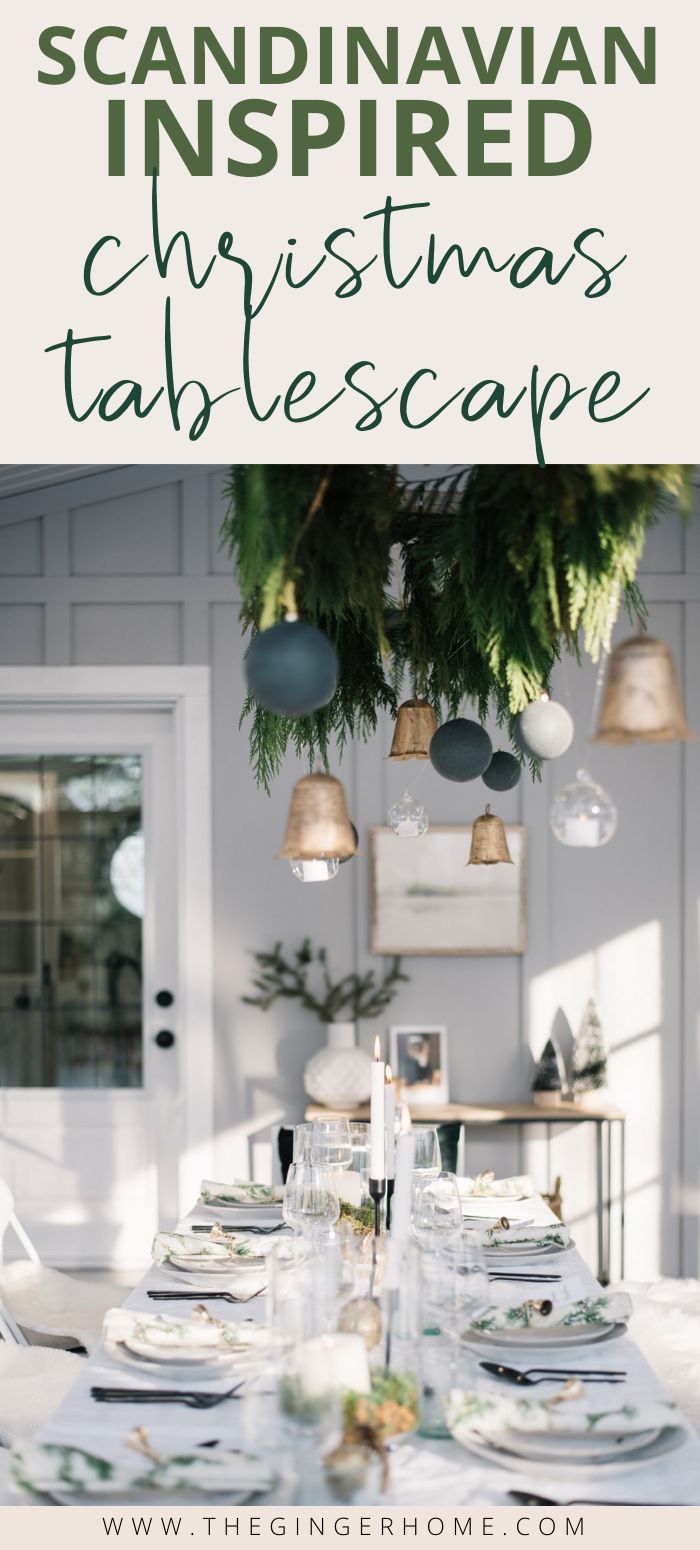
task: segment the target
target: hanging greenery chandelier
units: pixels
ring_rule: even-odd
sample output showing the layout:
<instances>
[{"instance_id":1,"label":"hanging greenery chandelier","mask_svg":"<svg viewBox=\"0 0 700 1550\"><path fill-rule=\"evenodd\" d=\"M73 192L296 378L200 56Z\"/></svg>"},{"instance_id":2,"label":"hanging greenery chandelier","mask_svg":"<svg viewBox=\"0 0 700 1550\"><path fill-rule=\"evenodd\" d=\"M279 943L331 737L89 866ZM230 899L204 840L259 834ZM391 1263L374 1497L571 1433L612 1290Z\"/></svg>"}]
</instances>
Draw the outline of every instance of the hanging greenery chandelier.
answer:
<instances>
[{"instance_id":1,"label":"hanging greenery chandelier","mask_svg":"<svg viewBox=\"0 0 700 1550\"><path fill-rule=\"evenodd\" d=\"M689 486L688 470L680 465L477 466L418 483L403 479L394 465L359 465L237 465L232 469L223 531L241 593L241 618L252 638L284 620L298 618L327 636L337 655L337 685L327 704L309 714L277 715L250 692L241 718L250 722L251 761L258 783L269 789L289 747L308 761L327 760L332 742L340 753L349 739L372 735L382 709L397 714L401 684L409 680L413 697L430 703L437 713L456 719L465 700L506 727L519 758L523 751L514 734L514 717L548 691L553 668L563 651L596 659L608 640L618 605L624 601L633 616L645 614L635 577L647 530L673 501L685 501ZM271 673L275 670L273 641L269 651Z\"/></svg>"}]
</instances>

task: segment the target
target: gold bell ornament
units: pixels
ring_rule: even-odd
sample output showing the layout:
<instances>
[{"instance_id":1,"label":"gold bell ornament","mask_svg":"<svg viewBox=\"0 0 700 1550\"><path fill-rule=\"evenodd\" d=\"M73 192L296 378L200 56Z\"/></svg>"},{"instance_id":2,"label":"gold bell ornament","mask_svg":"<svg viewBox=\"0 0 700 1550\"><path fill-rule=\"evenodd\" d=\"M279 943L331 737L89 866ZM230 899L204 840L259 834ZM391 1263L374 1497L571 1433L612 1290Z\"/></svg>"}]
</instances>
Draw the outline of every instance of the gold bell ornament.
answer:
<instances>
[{"instance_id":1,"label":"gold bell ornament","mask_svg":"<svg viewBox=\"0 0 700 1550\"><path fill-rule=\"evenodd\" d=\"M437 728L437 720L434 710L428 701L414 698L403 702L399 708L395 724L391 748L388 758L392 760L428 759L431 740Z\"/></svg>"},{"instance_id":2,"label":"gold bell ornament","mask_svg":"<svg viewBox=\"0 0 700 1550\"><path fill-rule=\"evenodd\" d=\"M295 877L304 882L323 881L336 876L340 863L354 855L357 847L357 838L349 817L343 784L336 778L319 771L303 777L294 785L283 844L279 857L290 861Z\"/></svg>"},{"instance_id":3,"label":"gold bell ornament","mask_svg":"<svg viewBox=\"0 0 700 1550\"><path fill-rule=\"evenodd\" d=\"M623 744L635 741L662 742L689 739L692 735L687 723L683 699L672 652L665 642L641 633L617 645L610 655L601 710L593 740L614 744Z\"/></svg>"},{"instance_id":4,"label":"gold bell ornament","mask_svg":"<svg viewBox=\"0 0 700 1550\"><path fill-rule=\"evenodd\" d=\"M473 824L470 855L466 865L490 865L502 862L512 864L512 858L509 852L504 824L500 817L491 813L490 805L487 805L484 814L478 817Z\"/></svg>"}]
</instances>

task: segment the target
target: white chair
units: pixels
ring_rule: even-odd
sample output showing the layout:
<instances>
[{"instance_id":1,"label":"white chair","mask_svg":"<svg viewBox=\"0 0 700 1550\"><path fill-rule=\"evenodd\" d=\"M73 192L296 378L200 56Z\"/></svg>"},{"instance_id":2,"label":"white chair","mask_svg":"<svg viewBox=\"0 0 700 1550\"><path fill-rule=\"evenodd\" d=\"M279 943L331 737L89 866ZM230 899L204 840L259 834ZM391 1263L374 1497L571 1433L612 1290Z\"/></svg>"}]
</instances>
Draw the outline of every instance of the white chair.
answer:
<instances>
[{"instance_id":1,"label":"white chair","mask_svg":"<svg viewBox=\"0 0 700 1550\"><path fill-rule=\"evenodd\" d=\"M66 1351L42 1349L29 1345L9 1313L0 1302L0 1447L9 1447L15 1442L33 1435L50 1417L65 1395L80 1370L80 1358Z\"/></svg>"},{"instance_id":2,"label":"white chair","mask_svg":"<svg viewBox=\"0 0 700 1550\"><path fill-rule=\"evenodd\" d=\"M107 1309L123 1302L123 1290L109 1284L79 1280L43 1265L39 1255L16 1215L14 1199L8 1185L0 1177L0 1298L5 1311L25 1335L30 1345L92 1350L100 1338L104 1315ZM14 1235L27 1257L5 1264L2 1255L3 1240L9 1229Z\"/></svg>"}]
</instances>

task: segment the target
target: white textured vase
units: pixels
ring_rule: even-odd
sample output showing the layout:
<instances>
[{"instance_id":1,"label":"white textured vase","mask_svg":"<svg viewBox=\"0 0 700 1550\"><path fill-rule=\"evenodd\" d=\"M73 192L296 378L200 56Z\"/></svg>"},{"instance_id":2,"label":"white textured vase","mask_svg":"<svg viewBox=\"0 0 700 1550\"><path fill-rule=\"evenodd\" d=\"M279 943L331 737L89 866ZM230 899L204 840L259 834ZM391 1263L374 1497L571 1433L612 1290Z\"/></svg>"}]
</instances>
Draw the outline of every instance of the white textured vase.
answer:
<instances>
[{"instance_id":1,"label":"white textured vase","mask_svg":"<svg viewBox=\"0 0 700 1550\"><path fill-rule=\"evenodd\" d=\"M357 1046L354 1022L327 1024L327 1045L315 1053L307 1063L304 1073L304 1088L309 1097L315 1102L330 1108L347 1109L366 1101L371 1094L371 1057Z\"/></svg>"}]
</instances>

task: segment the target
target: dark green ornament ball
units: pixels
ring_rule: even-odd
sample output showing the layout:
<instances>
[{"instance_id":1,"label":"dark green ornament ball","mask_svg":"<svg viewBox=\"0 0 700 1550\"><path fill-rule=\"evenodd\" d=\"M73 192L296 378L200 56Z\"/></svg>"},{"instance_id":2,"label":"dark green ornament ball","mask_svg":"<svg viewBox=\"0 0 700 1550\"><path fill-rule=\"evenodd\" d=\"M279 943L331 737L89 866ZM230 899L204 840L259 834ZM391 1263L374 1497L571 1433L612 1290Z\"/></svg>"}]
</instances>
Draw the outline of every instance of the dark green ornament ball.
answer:
<instances>
[{"instance_id":1,"label":"dark green ornament ball","mask_svg":"<svg viewBox=\"0 0 700 1550\"><path fill-rule=\"evenodd\" d=\"M497 751L493 755L490 763L482 777L484 783L489 789L500 792L509 790L515 787L520 779L521 773L521 765L515 756L505 751Z\"/></svg>"},{"instance_id":2,"label":"dark green ornament ball","mask_svg":"<svg viewBox=\"0 0 700 1550\"><path fill-rule=\"evenodd\" d=\"M433 767L443 778L458 782L467 782L484 774L492 759L492 745L488 734L480 724L464 718L457 718L442 724L433 735L430 745L429 756Z\"/></svg>"},{"instance_id":3,"label":"dark green ornament ball","mask_svg":"<svg viewBox=\"0 0 700 1550\"><path fill-rule=\"evenodd\" d=\"M252 641L245 658L246 679L249 690L264 708L278 715L290 717L308 714L328 704L335 691L338 667L335 649L326 636L316 628L300 620L287 620L257 634Z\"/></svg>"}]
</instances>

